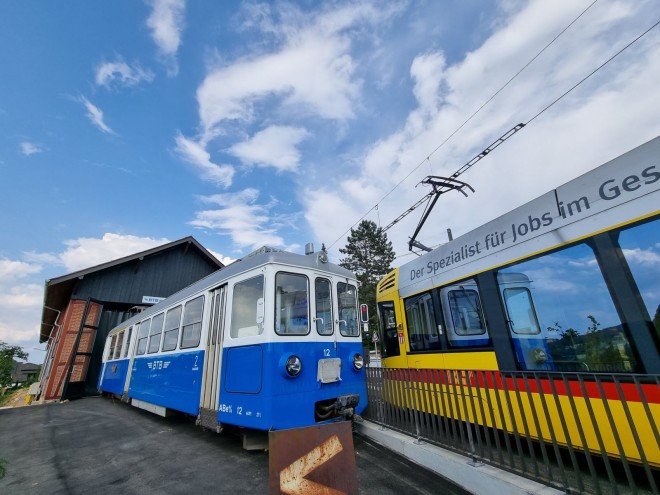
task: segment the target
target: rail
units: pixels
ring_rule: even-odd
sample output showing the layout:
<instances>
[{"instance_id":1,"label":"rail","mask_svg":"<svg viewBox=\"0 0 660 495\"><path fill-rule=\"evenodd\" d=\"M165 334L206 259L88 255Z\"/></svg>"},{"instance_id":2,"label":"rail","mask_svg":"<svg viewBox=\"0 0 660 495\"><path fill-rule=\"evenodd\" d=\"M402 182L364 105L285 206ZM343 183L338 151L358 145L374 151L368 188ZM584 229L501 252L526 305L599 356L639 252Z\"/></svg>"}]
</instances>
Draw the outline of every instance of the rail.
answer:
<instances>
[{"instance_id":1,"label":"rail","mask_svg":"<svg viewBox=\"0 0 660 495\"><path fill-rule=\"evenodd\" d=\"M660 483L660 376L615 374L481 371L477 370L393 369L367 367L368 404L364 417L380 425L414 436L417 442L427 442L469 456L471 465L486 463L571 493L602 494L658 494Z\"/></svg>"}]
</instances>

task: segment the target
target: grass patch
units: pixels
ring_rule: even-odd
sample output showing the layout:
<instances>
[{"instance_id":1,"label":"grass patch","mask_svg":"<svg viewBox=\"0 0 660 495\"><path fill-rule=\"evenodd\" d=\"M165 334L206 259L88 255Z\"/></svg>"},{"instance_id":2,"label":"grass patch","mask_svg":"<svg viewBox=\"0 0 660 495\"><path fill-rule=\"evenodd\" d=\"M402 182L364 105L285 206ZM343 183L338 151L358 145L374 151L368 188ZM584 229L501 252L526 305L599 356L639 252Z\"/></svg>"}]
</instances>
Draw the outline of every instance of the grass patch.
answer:
<instances>
[{"instance_id":1,"label":"grass patch","mask_svg":"<svg viewBox=\"0 0 660 495\"><path fill-rule=\"evenodd\" d=\"M0 407L7 406L12 399L17 394L28 387L25 386L14 389L10 389L6 390L4 394L0 396Z\"/></svg>"}]
</instances>

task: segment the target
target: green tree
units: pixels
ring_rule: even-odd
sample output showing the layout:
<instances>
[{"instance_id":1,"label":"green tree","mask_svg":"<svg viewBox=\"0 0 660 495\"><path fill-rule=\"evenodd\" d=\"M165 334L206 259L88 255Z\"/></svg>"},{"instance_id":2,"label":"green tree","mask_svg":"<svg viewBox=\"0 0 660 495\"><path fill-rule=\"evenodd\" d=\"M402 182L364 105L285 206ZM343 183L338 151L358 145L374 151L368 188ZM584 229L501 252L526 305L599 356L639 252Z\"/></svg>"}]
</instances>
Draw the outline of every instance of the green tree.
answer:
<instances>
[{"instance_id":1,"label":"green tree","mask_svg":"<svg viewBox=\"0 0 660 495\"><path fill-rule=\"evenodd\" d=\"M12 346L0 340L0 388L10 386L13 384L12 377L12 373L14 366L14 359L27 360L28 354L19 346Z\"/></svg>"},{"instance_id":2,"label":"green tree","mask_svg":"<svg viewBox=\"0 0 660 495\"><path fill-rule=\"evenodd\" d=\"M356 229L351 229L345 249L339 248L340 253L346 255L339 264L355 273L360 283L359 292L360 303L368 304L369 310L369 329L372 333L377 327L376 304L376 286L379 280L392 269L391 264L395 258L395 253L392 247L392 243L388 239L386 233L372 221L362 220Z\"/></svg>"}]
</instances>

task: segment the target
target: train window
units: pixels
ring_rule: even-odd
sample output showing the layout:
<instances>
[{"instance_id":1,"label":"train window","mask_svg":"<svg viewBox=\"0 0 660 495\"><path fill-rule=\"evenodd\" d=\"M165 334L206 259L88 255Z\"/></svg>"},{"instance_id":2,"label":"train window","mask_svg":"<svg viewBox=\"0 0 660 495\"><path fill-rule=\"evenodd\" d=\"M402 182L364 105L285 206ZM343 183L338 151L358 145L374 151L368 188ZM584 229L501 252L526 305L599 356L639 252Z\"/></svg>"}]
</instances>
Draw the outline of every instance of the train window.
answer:
<instances>
[{"instance_id":1,"label":"train window","mask_svg":"<svg viewBox=\"0 0 660 495\"><path fill-rule=\"evenodd\" d=\"M148 320L142 321L140 324L136 354L139 355L145 354L147 348L147 344L150 327L151 321L149 318Z\"/></svg>"},{"instance_id":2,"label":"train window","mask_svg":"<svg viewBox=\"0 0 660 495\"><path fill-rule=\"evenodd\" d=\"M516 322L511 326L510 331L516 358L522 370L588 371L597 372L630 372L638 367L624 328L615 307L593 251L587 244L582 243L515 264L498 272L498 284L512 286L514 276L519 279L515 285L528 288L529 305L536 308L540 333L516 332Z\"/></svg>"},{"instance_id":3,"label":"train window","mask_svg":"<svg viewBox=\"0 0 660 495\"><path fill-rule=\"evenodd\" d=\"M315 305L316 310L315 319L317 332L321 335L331 335L333 331L332 302L331 291L331 284L330 280L323 278L317 278L315 282Z\"/></svg>"},{"instance_id":4,"label":"train window","mask_svg":"<svg viewBox=\"0 0 660 495\"><path fill-rule=\"evenodd\" d=\"M463 348L470 347L481 347L490 345L491 341L483 313L480 295L476 283L472 278L458 284L445 287L440 290L441 303L445 313L447 332L447 336L450 346Z\"/></svg>"},{"instance_id":5,"label":"train window","mask_svg":"<svg viewBox=\"0 0 660 495\"><path fill-rule=\"evenodd\" d=\"M232 338L236 338L259 335L263 332L263 318L259 318L263 310L263 299L264 277L260 275L258 276L235 284L233 290L230 335Z\"/></svg>"},{"instance_id":6,"label":"train window","mask_svg":"<svg viewBox=\"0 0 660 495\"><path fill-rule=\"evenodd\" d=\"M154 353L159 351L163 326L164 318L164 313L161 313L153 317L150 332L148 349L147 353Z\"/></svg>"},{"instance_id":7,"label":"train window","mask_svg":"<svg viewBox=\"0 0 660 495\"><path fill-rule=\"evenodd\" d=\"M180 305L167 311L164 328L162 351L170 351L176 349L178 338L182 310L182 306Z\"/></svg>"},{"instance_id":8,"label":"train window","mask_svg":"<svg viewBox=\"0 0 660 495\"><path fill-rule=\"evenodd\" d=\"M409 343L412 351L433 350L441 349L440 336L441 327L437 325L431 294L425 293L405 300L405 309Z\"/></svg>"},{"instance_id":9,"label":"train window","mask_svg":"<svg viewBox=\"0 0 660 495\"><path fill-rule=\"evenodd\" d=\"M341 335L346 336L360 336L360 329L358 324L357 303L357 289L354 285L340 282L337 285L339 309L339 327Z\"/></svg>"},{"instance_id":10,"label":"train window","mask_svg":"<svg viewBox=\"0 0 660 495\"><path fill-rule=\"evenodd\" d=\"M118 360L121 356L121 352L123 343L124 335L124 331L121 331L116 334L117 338L113 358Z\"/></svg>"},{"instance_id":11,"label":"train window","mask_svg":"<svg viewBox=\"0 0 660 495\"><path fill-rule=\"evenodd\" d=\"M400 349L398 337L397 325L394 307L394 303L392 301L378 302L378 307L380 324L383 344L383 352L384 356L389 357L400 355Z\"/></svg>"},{"instance_id":12,"label":"train window","mask_svg":"<svg viewBox=\"0 0 660 495\"><path fill-rule=\"evenodd\" d=\"M275 309L276 313L275 324L276 333L283 335L304 335L309 333L309 306L308 281L307 276L280 272L276 276L276 300Z\"/></svg>"},{"instance_id":13,"label":"train window","mask_svg":"<svg viewBox=\"0 0 660 495\"><path fill-rule=\"evenodd\" d=\"M453 326L453 331L458 335L462 336L481 335L486 333L486 328L483 316L479 295L476 290L460 288L456 290L450 290L448 293L449 305Z\"/></svg>"},{"instance_id":14,"label":"train window","mask_svg":"<svg viewBox=\"0 0 660 495\"><path fill-rule=\"evenodd\" d=\"M117 336L115 333L111 338L107 358L107 360L112 360L114 355L114 351L116 342Z\"/></svg>"},{"instance_id":15,"label":"train window","mask_svg":"<svg viewBox=\"0 0 660 495\"><path fill-rule=\"evenodd\" d=\"M539 334L540 330L535 311L532 302L530 291L526 288L505 288L503 291L505 305L508 317L508 321L512 332L519 334Z\"/></svg>"},{"instance_id":16,"label":"train window","mask_svg":"<svg viewBox=\"0 0 660 495\"><path fill-rule=\"evenodd\" d=\"M629 228L620 232L619 239L619 244L632 274L647 311L649 319L654 324L656 332L660 337L660 279L657 275L657 268L660 264L660 243L658 243L658 232L660 228L660 218L656 220Z\"/></svg>"},{"instance_id":17,"label":"train window","mask_svg":"<svg viewBox=\"0 0 660 495\"><path fill-rule=\"evenodd\" d=\"M190 301L185 304L182 328L182 332L180 348L186 348L195 347L199 345L201 337L202 319L204 300L204 296L200 296Z\"/></svg>"},{"instance_id":18,"label":"train window","mask_svg":"<svg viewBox=\"0 0 660 495\"><path fill-rule=\"evenodd\" d=\"M133 328L132 326L128 328L127 335L125 342L123 356L125 358L128 356L131 340Z\"/></svg>"}]
</instances>

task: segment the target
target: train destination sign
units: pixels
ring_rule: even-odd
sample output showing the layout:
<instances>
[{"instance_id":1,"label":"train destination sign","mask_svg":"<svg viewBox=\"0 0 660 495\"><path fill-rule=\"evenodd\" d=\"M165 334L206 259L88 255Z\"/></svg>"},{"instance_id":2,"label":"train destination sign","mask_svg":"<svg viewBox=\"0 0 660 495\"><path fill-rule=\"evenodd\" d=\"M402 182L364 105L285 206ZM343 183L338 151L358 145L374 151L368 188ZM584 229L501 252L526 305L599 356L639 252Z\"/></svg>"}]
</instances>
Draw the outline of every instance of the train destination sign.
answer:
<instances>
[{"instance_id":1,"label":"train destination sign","mask_svg":"<svg viewBox=\"0 0 660 495\"><path fill-rule=\"evenodd\" d=\"M402 267L400 275L400 291L403 296L413 294L422 287L428 287L428 280L439 275L455 274L455 280L471 275L462 266L468 263L472 272L498 265L499 259L498 253L508 250L507 259L515 258L515 252L518 248L522 253L537 252L562 244L562 237L571 238L572 224L591 217L593 232L617 222L617 218L611 218L610 211L613 207L623 205L634 199L645 197L652 202L660 189L660 137L649 142L551 191L497 219L486 224L426 254ZM556 232L554 236L543 235L552 231ZM615 210L625 214L625 207Z\"/></svg>"}]
</instances>

